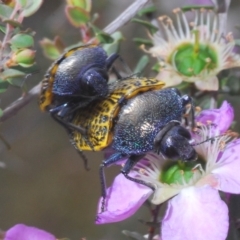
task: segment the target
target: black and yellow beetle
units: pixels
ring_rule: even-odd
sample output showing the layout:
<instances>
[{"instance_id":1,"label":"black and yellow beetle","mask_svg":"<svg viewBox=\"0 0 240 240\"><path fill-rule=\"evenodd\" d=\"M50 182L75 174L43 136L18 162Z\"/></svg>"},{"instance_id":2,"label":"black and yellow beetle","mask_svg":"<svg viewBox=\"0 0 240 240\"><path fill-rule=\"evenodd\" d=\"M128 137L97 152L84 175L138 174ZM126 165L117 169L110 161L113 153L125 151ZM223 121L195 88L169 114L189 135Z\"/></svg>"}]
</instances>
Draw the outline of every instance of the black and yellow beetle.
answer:
<instances>
[{"instance_id":1,"label":"black and yellow beetle","mask_svg":"<svg viewBox=\"0 0 240 240\"><path fill-rule=\"evenodd\" d=\"M125 158L127 160L121 171L127 179L152 187L148 183L135 179L128 175L133 166L148 152L153 151L160 153L166 157L174 160L179 159L186 161L196 160L197 155L191 143L191 136L188 130L181 125L181 121L187 104L191 103L191 99L188 95L181 96L178 90L174 88L170 88L162 89L165 83L153 78L130 78L115 82L109 86L109 95L104 99L92 102L85 108L78 109L74 114L71 121L72 131L70 137L72 143L78 151L89 150L99 151L111 148L115 153L103 161L100 167L100 174L103 200L106 196L106 186L104 172L104 168ZM102 209L104 208L104 203Z\"/></svg>"},{"instance_id":2,"label":"black and yellow beetle","mask_svg":"<svg viewBox=\"0 0 240 240\"><path fill-rule=\"evenodd\" d=\"M112 54L109 58L101 46L93 44L89 44L70 49L70 50L63 54L58 60L54 62L48 70L42 82L42 85L39 103L40 109L49 111L56 120L64 125L67 120L70 113L77 109L85 106L95 99L106 97L108 94L108 71L111 67L114 61L118 58L118 54Z\"/></svg>"}]
</instances>

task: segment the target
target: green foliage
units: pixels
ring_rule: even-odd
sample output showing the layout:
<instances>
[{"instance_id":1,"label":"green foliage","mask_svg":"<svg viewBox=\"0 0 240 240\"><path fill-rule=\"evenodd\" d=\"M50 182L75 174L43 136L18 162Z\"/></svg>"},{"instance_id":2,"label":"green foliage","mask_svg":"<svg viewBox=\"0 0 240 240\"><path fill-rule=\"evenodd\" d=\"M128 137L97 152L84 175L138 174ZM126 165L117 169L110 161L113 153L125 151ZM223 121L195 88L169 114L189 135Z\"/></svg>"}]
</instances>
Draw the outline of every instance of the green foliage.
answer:
<instances>
[{"instance_id":1,"label":"green foliage","mask_svg":"<svg viewBox=\"0 0 240 240\"><path fill-rule=\"evenodd\" d=\"M106 51L108 55L112 55L111 54L119 52L120 45L121 43L124 39L124 38L121 32L118 31L114 33L111 36L111 37L113 40L112 42L108 44L108 43L103 44L103 47L105 51Z\"/></svg>"},{"instance_id":2,"label":"green foliage","mask_svg":"<svg viewBox=\"0 0 240 240\"><path fill-rule=\"evenodd\" d=\"M9 85L9 82L5 81L0 79L0 93L2 93L6 91Z\"/></svg>"},{"instance_id":3,"label":"green foliage","mask_svg":"<svg viewBox=\"0 0 240 240\"><path fill-rule=\"evenodd\" d=\"M104 32L103 31L92 24L90 24L91 27L95 35L95 37L100 41L98 42L105 43L113 43L114 41L115 40L111 37L112 36Z\"/></svg>"},{"instance_id":4,"label":"green foliage","mask_svg":"<svg viewBox=\"0 0 240 240\"><path fill-rule=\"evenodd\" d=\"M79 7L73 6L67 6L65 9L66 15L71 24L76 27L80 27L90 21L90 17L89 13L85 10Z\"/></svg>"},{"instance_id":5,"label":"green foliage","mask_svg":"<svg viewBox=\"0 0 240 240\"><path fill-rule=\"evenodd\" d=\"M147 55L143 55L139 60L133 72L136 73L142 73L146 67L149 63L149 57Z\"/></svg>"},{"instance_id":6,"label":"green foliage","mask_svg":"<svg viewBox=\"0 0 240 240\"><path fill-rule=\"evenodd\" d=\"M148 31L152 34L156 33L158 30L158 28L152 24L150 22L135 18L133 18L132 21L133 22L140 24L145 27L146 27Z\"/></svg>"},{"instance_id":7,"label":"green foliage","mask_svg":"<svg viewBox=\"0 0 240 240\"><path fill-rule=\"evenodd\" d=\"M1 75L1 79L4 81L5 80L9 80L13 78L17 78L26 76L25 75L25 72L15 69L9 68L5 70L4 70Z\"/></svg>"},{"instance_id":8,"label":"green foliage","mask_svg":"<svg viewBox=\"0 0 240 240\"><path fill-rule=\"evenodd\" d=\"M43 0L18 0L19 3L22 7L22 14L24 17L28 17L34 14L41 6L43 2Z\"/></svg>"},{"instance_id":9,"label":"green foliage","mask_svg":"<svg viewBox=\"0 0 240 240\"><path fill-rule=\"evenodd\" d=\"M2 20L7 19L10 17L12 12L12 8L9 7L9 6L2 4L0 4L0 17Z\"/></svg>"},{"instance_id":10,"label":"green foliage","mask_svg":"<svg viewBox=\"0 0 240 240\"><path fill-rule=\"evenodd\" d=\"M133 38L133 41L139 46L144 45L148 47L152 47L153 45L152 41L148 39L140 38Z\"/></svg>"},{"instance_id":11,"label":"green foliage","mask_svg":"<svg viewBox=\"0 0 240 240\"><path fill-rule=\"evenodd\" d=\"M194 5L188 5L190 6L185 6L180 9L184 12L191 11L194 9L196 10L203 9L214 10L214 7L213 6L203 5L198 5L200 6Z\"/></svg>"},{"instance_id":12,"label":"green foliage","mask_svg":"<svg viewBox=\"0 0 240 240\"><path fill-rule=\"evenodd\" d=\"M54 41L56 40L52 41L50 39L44 38L44 39L40 41L40 44L44 52L44 55L48 58L52 60L56 60L61 54L63 50L63 49L64 48L60 49L60 42L58 46L58 42L61 40ZM54 39L58 39L60 38L56 38Z\"/></svg>"},{"instance_id":13,"label":"green foliage","mask_svg":"<svg viewBox=\"0 0 240 240\"><path fill-rule=\"evenodd\" d=\"M19 48L28 48L33 47L34 43L34 40L32 36L28 34L23 34L19 33L21 34L16 34L10 41L11 47L18 49Z\"/></svg>"},{"instance_id":14,"label":"green foliage","mask_svg":"<svg viewBox=\"0 0 240 240\"><path fill-rule=\"evenodd\" d=\"M140 18L141 17L148 14L154 13L156 11L156 7L153 5L148 7L147 7L140 10L137 14Z\"/></svg>"}]
</instances>

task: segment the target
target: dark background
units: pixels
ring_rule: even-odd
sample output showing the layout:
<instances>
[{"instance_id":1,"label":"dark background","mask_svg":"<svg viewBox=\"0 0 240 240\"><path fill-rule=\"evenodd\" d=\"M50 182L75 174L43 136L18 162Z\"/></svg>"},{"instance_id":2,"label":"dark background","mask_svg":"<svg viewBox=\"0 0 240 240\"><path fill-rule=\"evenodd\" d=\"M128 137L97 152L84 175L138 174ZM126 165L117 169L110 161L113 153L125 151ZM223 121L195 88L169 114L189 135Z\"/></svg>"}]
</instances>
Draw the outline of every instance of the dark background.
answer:
<instances>
[{"instance_id":1,"label":"dark background","mask_svg":"<svg viewBox=\"0 0 240 240\"><path fill-rule=\"evenodd\" d=\"M99 164L103 158L103 153L86 153L90 161L91 172L85 171L81 160L77 153L68 141L68 137L64 129L50 118L49 114L40 112L37 102L37 97L31 103L24 108L15 116L9 119L1 125L1 135L11 144L11 150L7 150L5 145L0 142L1 164L6 166L0 169L0 228L5 230L17 223L23 223L41 228L52 233L58 238L68 237L73 240L78 240L82 237L89 239L125 239L120 231L127 229L145 234L148 230L137 221L140 218L148 220L149 214L145 206L132 217L122 222L108 225L95 225L94 220L98 201L100 194L100 185L98 175ZM36 31L35 46L37 53L37 62L40 71L26 79L29 89L40 82L51 62L44 57L38 43L44 36L53 39L57 34L69 45L76 43L80 40L79 32L67 22L64 13L64 1L51 0L45 1L40 10L34 15L24 20L25 28L29 27ZM133 2L128 0L93 0L93 12L97 12L101 15L97 23L100 28L104 27L117 17L121 12ZM142 34L145 30L132 22L121 29L125 37L120 53L130 67L134 67L141 53L133 43L131 39ZM239 12L240 5L238 0L234 0L231 5L228 25L229 31L233 31L235 36L239 37L239 32L234 27L240 23ZM171 15L171 10L176 7L182 6L187 1L170 1L158 0L159 13ZM13 87L1 96L1 109L5 107L21 96L21 90ZM228 99L236 108L236 120L239 121L239 97L232 97ZM120 170L116 167L107 168L107 177L110 183L112 179ZM239 200L235 198L233 208L234 217L239 216Z\"/></svg>"}]
</instances>

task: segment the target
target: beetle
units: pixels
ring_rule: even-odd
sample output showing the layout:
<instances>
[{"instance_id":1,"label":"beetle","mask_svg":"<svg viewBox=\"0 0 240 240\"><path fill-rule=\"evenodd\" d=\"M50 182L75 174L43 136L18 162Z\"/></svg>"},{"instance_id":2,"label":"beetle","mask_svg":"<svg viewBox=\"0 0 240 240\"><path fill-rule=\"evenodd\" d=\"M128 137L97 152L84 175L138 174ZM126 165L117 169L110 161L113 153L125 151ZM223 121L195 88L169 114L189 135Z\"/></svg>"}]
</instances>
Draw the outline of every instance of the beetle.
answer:
<instances>
[{"instance_id":1,"label":"beetle","mask_svg":"<svg viewBox=\"0 0 240 240\"><path fill-rule=\"evenodd\" d=\"M191 136L188 130L180 124L186 109L186 104L192 104L191 98L187 95L181 96L180 92L174 88L169 88L163 89L165 83L153 78L130 78L121 81L117 81L109 86L109 95L104 99L90 103L87 108L78 109L74 114L71 123L75 128L70 135L70 140L74 146L78 151L89 150L99 151L109 149L113 149L114 153L104 160L100 166L101 189L103 198L102 211L104 211L104 201L106 197L106 186L104 168L122 160L123 158L127 159L125 164L121 171L127 179L154 188L145 182L129 176L129 172L134 166L147 152L154 151L170 159L180 159L184 161L189 161L196 160L197 155L191 143ZM84 127L84 131L78 128L78 126Z\"/></svg>"},{"instance_id":2,"label":"beetle","mask_svg":"<svg viewBox=\"0 0 240 240\"><path fill-rule=\"evenodd\" d=\"M50 112L55 120L68 128L68 118L71 114L70 113L89 104L92 100L108 96L108 72L114 62L119 56L119 55L115 53L108 57L103 48L95 44L86 45L75 47L69 50L65 53L51 65L42 81L42 84L39 103L40 109L44 111L46 110Z\"/></svg>"}]
</instances>

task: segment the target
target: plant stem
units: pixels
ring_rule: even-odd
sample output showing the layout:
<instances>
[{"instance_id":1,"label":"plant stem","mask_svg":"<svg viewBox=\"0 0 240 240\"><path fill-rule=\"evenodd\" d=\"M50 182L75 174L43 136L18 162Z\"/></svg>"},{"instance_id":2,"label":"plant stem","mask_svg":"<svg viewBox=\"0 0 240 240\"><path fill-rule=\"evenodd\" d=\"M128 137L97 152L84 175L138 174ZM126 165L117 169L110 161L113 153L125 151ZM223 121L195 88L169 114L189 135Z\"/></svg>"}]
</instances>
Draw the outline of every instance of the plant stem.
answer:
<instances>
[{"instance_id":1,"label":"plant stem","mask_svg":"<svg viewBox=\"0 0 240 240\"><path fill-rule=\"evenodd\" d=\"M152 220L153 225L150 227L148 233L149 231L148 240L152 240L154 236L156 228L156 226L158 223L158 217L160 209L162 205L163 204L160 204L156 206L155 209L152 210L153 222Z\"/></svg>"}]
</instances>

